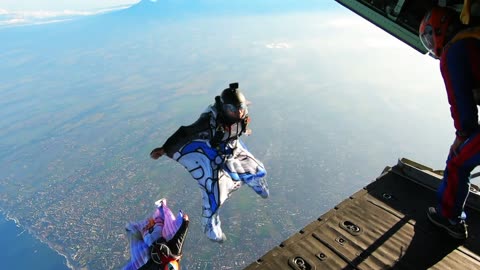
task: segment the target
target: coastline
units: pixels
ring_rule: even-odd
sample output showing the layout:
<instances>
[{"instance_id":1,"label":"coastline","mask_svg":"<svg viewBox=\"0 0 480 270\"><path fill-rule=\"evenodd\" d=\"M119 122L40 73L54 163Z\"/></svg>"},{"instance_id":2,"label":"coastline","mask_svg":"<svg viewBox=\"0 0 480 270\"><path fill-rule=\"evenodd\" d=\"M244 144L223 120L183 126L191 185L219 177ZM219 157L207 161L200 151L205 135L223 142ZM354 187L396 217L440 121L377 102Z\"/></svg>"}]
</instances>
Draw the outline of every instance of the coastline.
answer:
<instances>
[{"instance_id":1,"label":"coastline","mask_svg":"<svg viewBox=\"0 0 480 270\"><path fill-rule=\"evenodd\" d=\"M68 269L74 270L76 268L75 267L74 263L70 261L67 254L65 254L54 248L52 244L42 239L33 231L27 226L22 225L18 219L18 218L10 214L10 212L6 211L5 210L0 208L0 215L4 216L5 221L9 222L13 221L14 222L16 227L24 230L21 233L16 235L18 237L26 232L28 233L28 235L36 240L40 243L45 245L49 248L48 249L59 255L63 258L63 265Z\"/></svg>"}]
</instances>

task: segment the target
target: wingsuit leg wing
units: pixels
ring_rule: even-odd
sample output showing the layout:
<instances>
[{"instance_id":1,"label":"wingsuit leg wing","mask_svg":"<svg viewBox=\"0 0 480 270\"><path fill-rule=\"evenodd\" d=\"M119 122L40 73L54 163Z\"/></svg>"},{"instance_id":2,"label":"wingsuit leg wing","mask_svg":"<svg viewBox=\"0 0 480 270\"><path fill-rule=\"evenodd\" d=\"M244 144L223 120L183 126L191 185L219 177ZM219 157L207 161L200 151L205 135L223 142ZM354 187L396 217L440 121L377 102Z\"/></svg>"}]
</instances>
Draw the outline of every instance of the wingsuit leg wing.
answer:
<instances>
[{"instance_id":1,"label":"wingsuit leg wing","mask_svg":"<svg viewBox=\"0 0 480 270\"><path fill-rule=\"evenodd\" d=\"M205 232L210 240L221 242L226 239L222 231L218 211L220 207L228 198L230 194L241 186L242 182L233 180L223 169L224 158L213 148L205 141L196 140L187 144L174 154L173 158L186 168L201 187L202 197L202 222Z\"/></svg>"}]
</instances>

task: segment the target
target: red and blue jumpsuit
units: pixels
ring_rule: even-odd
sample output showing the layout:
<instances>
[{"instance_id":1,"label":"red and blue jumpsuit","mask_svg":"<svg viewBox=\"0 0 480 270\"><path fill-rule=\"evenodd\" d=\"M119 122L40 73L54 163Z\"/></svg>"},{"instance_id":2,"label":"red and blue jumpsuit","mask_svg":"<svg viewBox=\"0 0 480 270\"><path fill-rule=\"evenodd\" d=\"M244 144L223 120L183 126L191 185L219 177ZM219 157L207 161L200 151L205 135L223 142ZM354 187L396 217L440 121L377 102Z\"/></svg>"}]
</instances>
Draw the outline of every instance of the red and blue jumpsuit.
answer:
<instances>
[{"instance_id":1,"label":"red and blue jumpsuit","mask_svg":"<svg viewBox=\"0 0 480 270\"><path fill-rule=\"evenodd\" d=\"M443 180L438 190L439 210L442 216L453 221L458 221L466 218L464 207L469 192L470 182L470 174L474 168L480 164L480 133L477 104L474 97L474 89L480 90L480 27L465 30L456 35L445 48L440 59L440 68L445 84L457 138L463 142L455 151L451 151L446 162L446 167Z\"/></svg>"}]
</instances>

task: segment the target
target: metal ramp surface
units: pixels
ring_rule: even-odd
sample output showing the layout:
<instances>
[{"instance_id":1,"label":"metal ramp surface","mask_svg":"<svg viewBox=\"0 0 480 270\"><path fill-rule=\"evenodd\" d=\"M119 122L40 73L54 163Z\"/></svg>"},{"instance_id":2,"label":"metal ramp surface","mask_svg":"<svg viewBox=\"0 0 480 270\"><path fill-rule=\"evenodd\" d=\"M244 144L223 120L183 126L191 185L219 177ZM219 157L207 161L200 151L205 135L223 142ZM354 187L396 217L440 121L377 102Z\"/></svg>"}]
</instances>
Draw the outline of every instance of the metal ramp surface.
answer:
<instances>
[{"instance_id":1,"label":"metal ramp surface","mask_svg":"<svg viewBox=\"0 0 480 270\"><path fill-rule=\"evenodd\" d=\"M429 168L403 158L394 168L387 167L377 179L363 189L357 192L289 238L260 258L245 268L249 270L263 269L399 269L480 269L480 197L477 189L472 189L466 206L469 228L469 238L465 241L455 240L429 222L426 216L426 209L436 203L436 190L442 177Z\"/></svg>"}]
</instances>

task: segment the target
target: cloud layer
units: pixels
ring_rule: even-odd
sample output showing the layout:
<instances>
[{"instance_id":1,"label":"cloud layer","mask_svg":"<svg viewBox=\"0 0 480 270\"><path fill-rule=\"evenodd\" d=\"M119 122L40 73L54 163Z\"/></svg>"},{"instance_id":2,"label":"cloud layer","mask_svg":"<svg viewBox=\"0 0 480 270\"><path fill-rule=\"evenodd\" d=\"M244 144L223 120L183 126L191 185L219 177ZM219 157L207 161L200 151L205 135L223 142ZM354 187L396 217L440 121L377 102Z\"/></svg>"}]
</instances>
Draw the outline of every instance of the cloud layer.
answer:
<instances>
[{"instance_id":1,"label":"cloud layer","mask_svg":"<svg viewBox=\"0 0 480 270\"><path fill-rule=\"evenodd\" d=\"M65 10L61 11L50 11L46 10L30 11L11 11L4 9L0 9L0 28L19 26L27 25L42 24L52 23L56 22L65 21L87 16L91 16L110 12L127 8L130 6L128 5L123 5L110 8L101 9L90 11Z\"/></svg>"}]
</instances>

